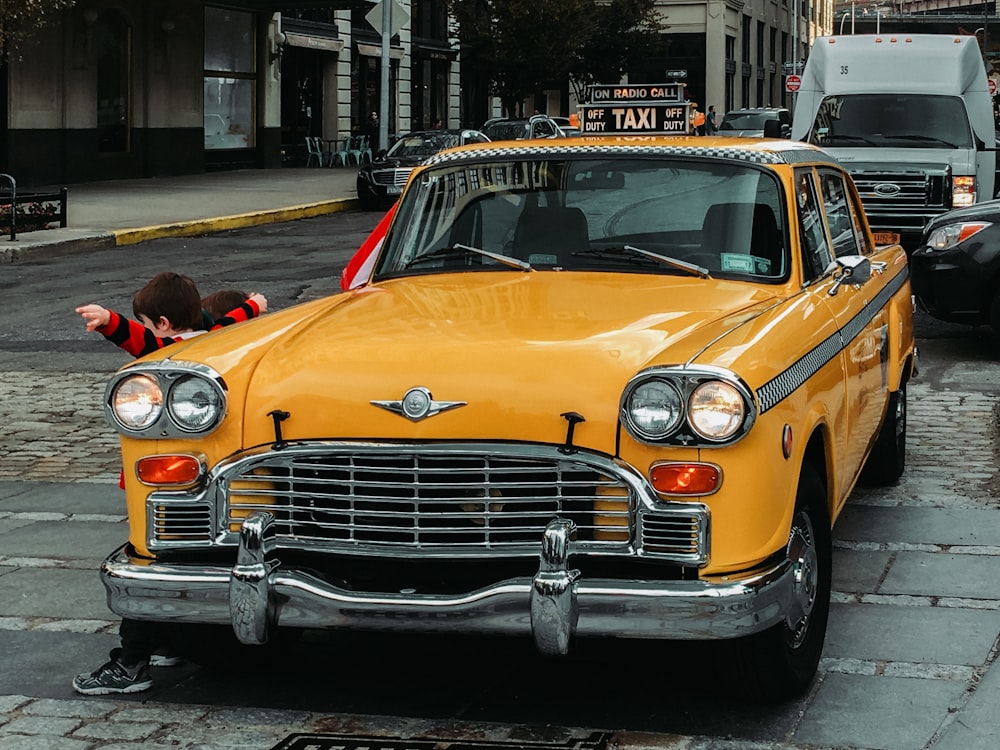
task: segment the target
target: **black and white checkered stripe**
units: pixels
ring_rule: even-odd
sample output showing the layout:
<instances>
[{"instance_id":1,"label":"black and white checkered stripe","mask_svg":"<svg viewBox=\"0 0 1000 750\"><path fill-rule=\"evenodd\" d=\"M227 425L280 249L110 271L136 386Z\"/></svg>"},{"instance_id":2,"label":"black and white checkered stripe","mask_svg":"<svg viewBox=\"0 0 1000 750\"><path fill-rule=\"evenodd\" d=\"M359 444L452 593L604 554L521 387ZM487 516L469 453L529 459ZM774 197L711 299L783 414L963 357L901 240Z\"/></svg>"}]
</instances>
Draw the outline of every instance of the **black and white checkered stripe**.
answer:
<instances>
[{"instance_id":1,"label":"black and white checkered stripe","mask_svg":"<svg viewBox=\"0 0 1000 750\"><path fill-rule=\"evenodd\" d=\"M613 155L623 156L688 157L701 157L730 159L759 164L788 164L782 153L737 147L711 148L696 146L670 146L666 144L606 142L587 144L561 145L546 142L530 141L522 145L510 145L440 153L425 160L426 166L473 161L509 160L524 157L551 157L588 158Z\"/></svg>"},{"instance_id":2,"label":"black and white checkered stripe","mask_svg":"<svg viewBox=\"0 0 1000 750\"><path fill-rule=\"evenodd\" d=\"M895 293L902 287L909 275L907 267L898 273L881 292L839 330L827 338L785 370L759 388L756 393L761 414L775 406L806 382L827 363L839 355L856 337L862 333L873 318L890 300Z\"/></svg>"}]
</instances>

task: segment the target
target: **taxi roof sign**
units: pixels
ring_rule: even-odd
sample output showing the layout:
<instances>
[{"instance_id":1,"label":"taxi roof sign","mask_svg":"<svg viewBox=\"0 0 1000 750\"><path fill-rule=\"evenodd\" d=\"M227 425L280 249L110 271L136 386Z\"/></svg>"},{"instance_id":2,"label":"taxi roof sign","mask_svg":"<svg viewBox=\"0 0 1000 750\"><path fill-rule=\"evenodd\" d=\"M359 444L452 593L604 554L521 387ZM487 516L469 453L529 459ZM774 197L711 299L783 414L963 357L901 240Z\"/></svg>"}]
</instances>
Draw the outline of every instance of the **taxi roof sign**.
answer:
<instances>
[{"instance_id":1,"label":"taxi roof sign","mask_svg":"<svg viewBox=\"0 0 1000 750\"><path fill-rule=\"evenodd\" d=\"M598 85L589 86L589 102L581 107L581 128L584 134L660 134L683 135L689 132L690 103L685 98L686 84L679 82L671 83Z\"/></svg>"},{"instance_id":2,"label":"taxi roof sign","mask_svg":"<svg viewBox=\"0 0 1000 750\"><path fill-rule=\"evenodd\" d=\"M589 86L588 103L595 104L606 102L634 102L681 103L685 101L684 94L685 84L676 82L655 84L620 84L610 85L598 84Z\"/></svg>"}]
</instances>

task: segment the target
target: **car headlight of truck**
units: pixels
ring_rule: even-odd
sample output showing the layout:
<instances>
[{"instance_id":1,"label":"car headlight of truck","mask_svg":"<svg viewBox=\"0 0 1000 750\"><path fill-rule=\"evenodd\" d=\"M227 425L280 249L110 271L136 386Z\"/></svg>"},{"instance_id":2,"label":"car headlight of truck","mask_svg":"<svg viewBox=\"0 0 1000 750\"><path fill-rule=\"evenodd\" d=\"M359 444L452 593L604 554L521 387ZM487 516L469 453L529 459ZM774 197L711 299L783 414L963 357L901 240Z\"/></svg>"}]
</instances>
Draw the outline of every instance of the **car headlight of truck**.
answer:
<instances>
[{"instance_id":1,"label":"car headlight of truck","mask_svg":"<svg viewBox=\"0 0 1000 750\"><path fill-rule=\"evenodd\" d=\"M210 368L200 364L171 361L137 365L120 371L113 377L106 390L105 409L108 419L123 435L139 438L158 438L208 435L220 424L226 412L226 386L220 375Z\"/></svg>"},{"instance_id":2,"label":"car headlight of truck","mask_svg":"<svg viewBox=\"0 0 1000 750\"><path fill-rule=\"evenodd\" d=\"M624 390L620 403L620 418L627 432L641 443L693 446L708 446L729 444L738 440L748 432L756 418L756 405L750 389L734 374L724 368L672 366L652 368L634 376Z\"/></svg>"}]
</instances>

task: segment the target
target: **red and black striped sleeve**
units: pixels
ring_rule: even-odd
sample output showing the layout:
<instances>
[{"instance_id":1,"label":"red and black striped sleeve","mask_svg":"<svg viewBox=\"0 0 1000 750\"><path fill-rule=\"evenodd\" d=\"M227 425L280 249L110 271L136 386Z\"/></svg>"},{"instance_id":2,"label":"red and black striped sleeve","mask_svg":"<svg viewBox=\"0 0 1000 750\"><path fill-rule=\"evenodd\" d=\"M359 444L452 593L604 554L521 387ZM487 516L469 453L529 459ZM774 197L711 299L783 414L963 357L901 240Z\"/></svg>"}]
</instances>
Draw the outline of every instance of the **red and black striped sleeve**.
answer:
<instances>
[{"instance_id":1,"label":"red and black striped sleeve","mask_svg":"<svg viewBox=\"0 0 1000 750\"><path fill-rule=\"evenodd\" d=\"M135 357L140 357L175 343L175 339L158 337L151 331L144 326L113 311L109 311L110 317L108 324L97 329L105 338Z\"/></svg>"},{"instance_id":2,"label":"red and black striped sleeve","mask_svg":"<svg viewBox=\"0 0 1000 750\"><path fill-rule=\"evenodd\" d=\"M245 302L227 313L222 317L216 320L209 330L215 330L230 325L248 320L258 316L260 312L258 303L248 298Z\"/></svg>"}]
</instances>

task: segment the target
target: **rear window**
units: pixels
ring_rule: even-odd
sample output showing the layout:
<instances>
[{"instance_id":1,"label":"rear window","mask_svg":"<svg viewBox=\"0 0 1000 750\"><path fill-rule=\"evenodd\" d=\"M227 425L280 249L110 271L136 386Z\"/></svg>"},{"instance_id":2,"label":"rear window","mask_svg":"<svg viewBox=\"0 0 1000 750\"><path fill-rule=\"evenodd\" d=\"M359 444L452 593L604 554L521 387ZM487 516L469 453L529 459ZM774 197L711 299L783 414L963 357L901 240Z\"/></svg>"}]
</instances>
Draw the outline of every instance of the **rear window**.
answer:
<instances>
[{"instance_id":1,"label":"rear window","mask_svg":"<svg viewBox=\"0 0 1000 750\"><path fill-rule=\"evenodd\" d=\"M730 112L725 115L720 126L720 130L763 130L765 121L778 119L778 112Z\"/></svg>"}]
</instances>

